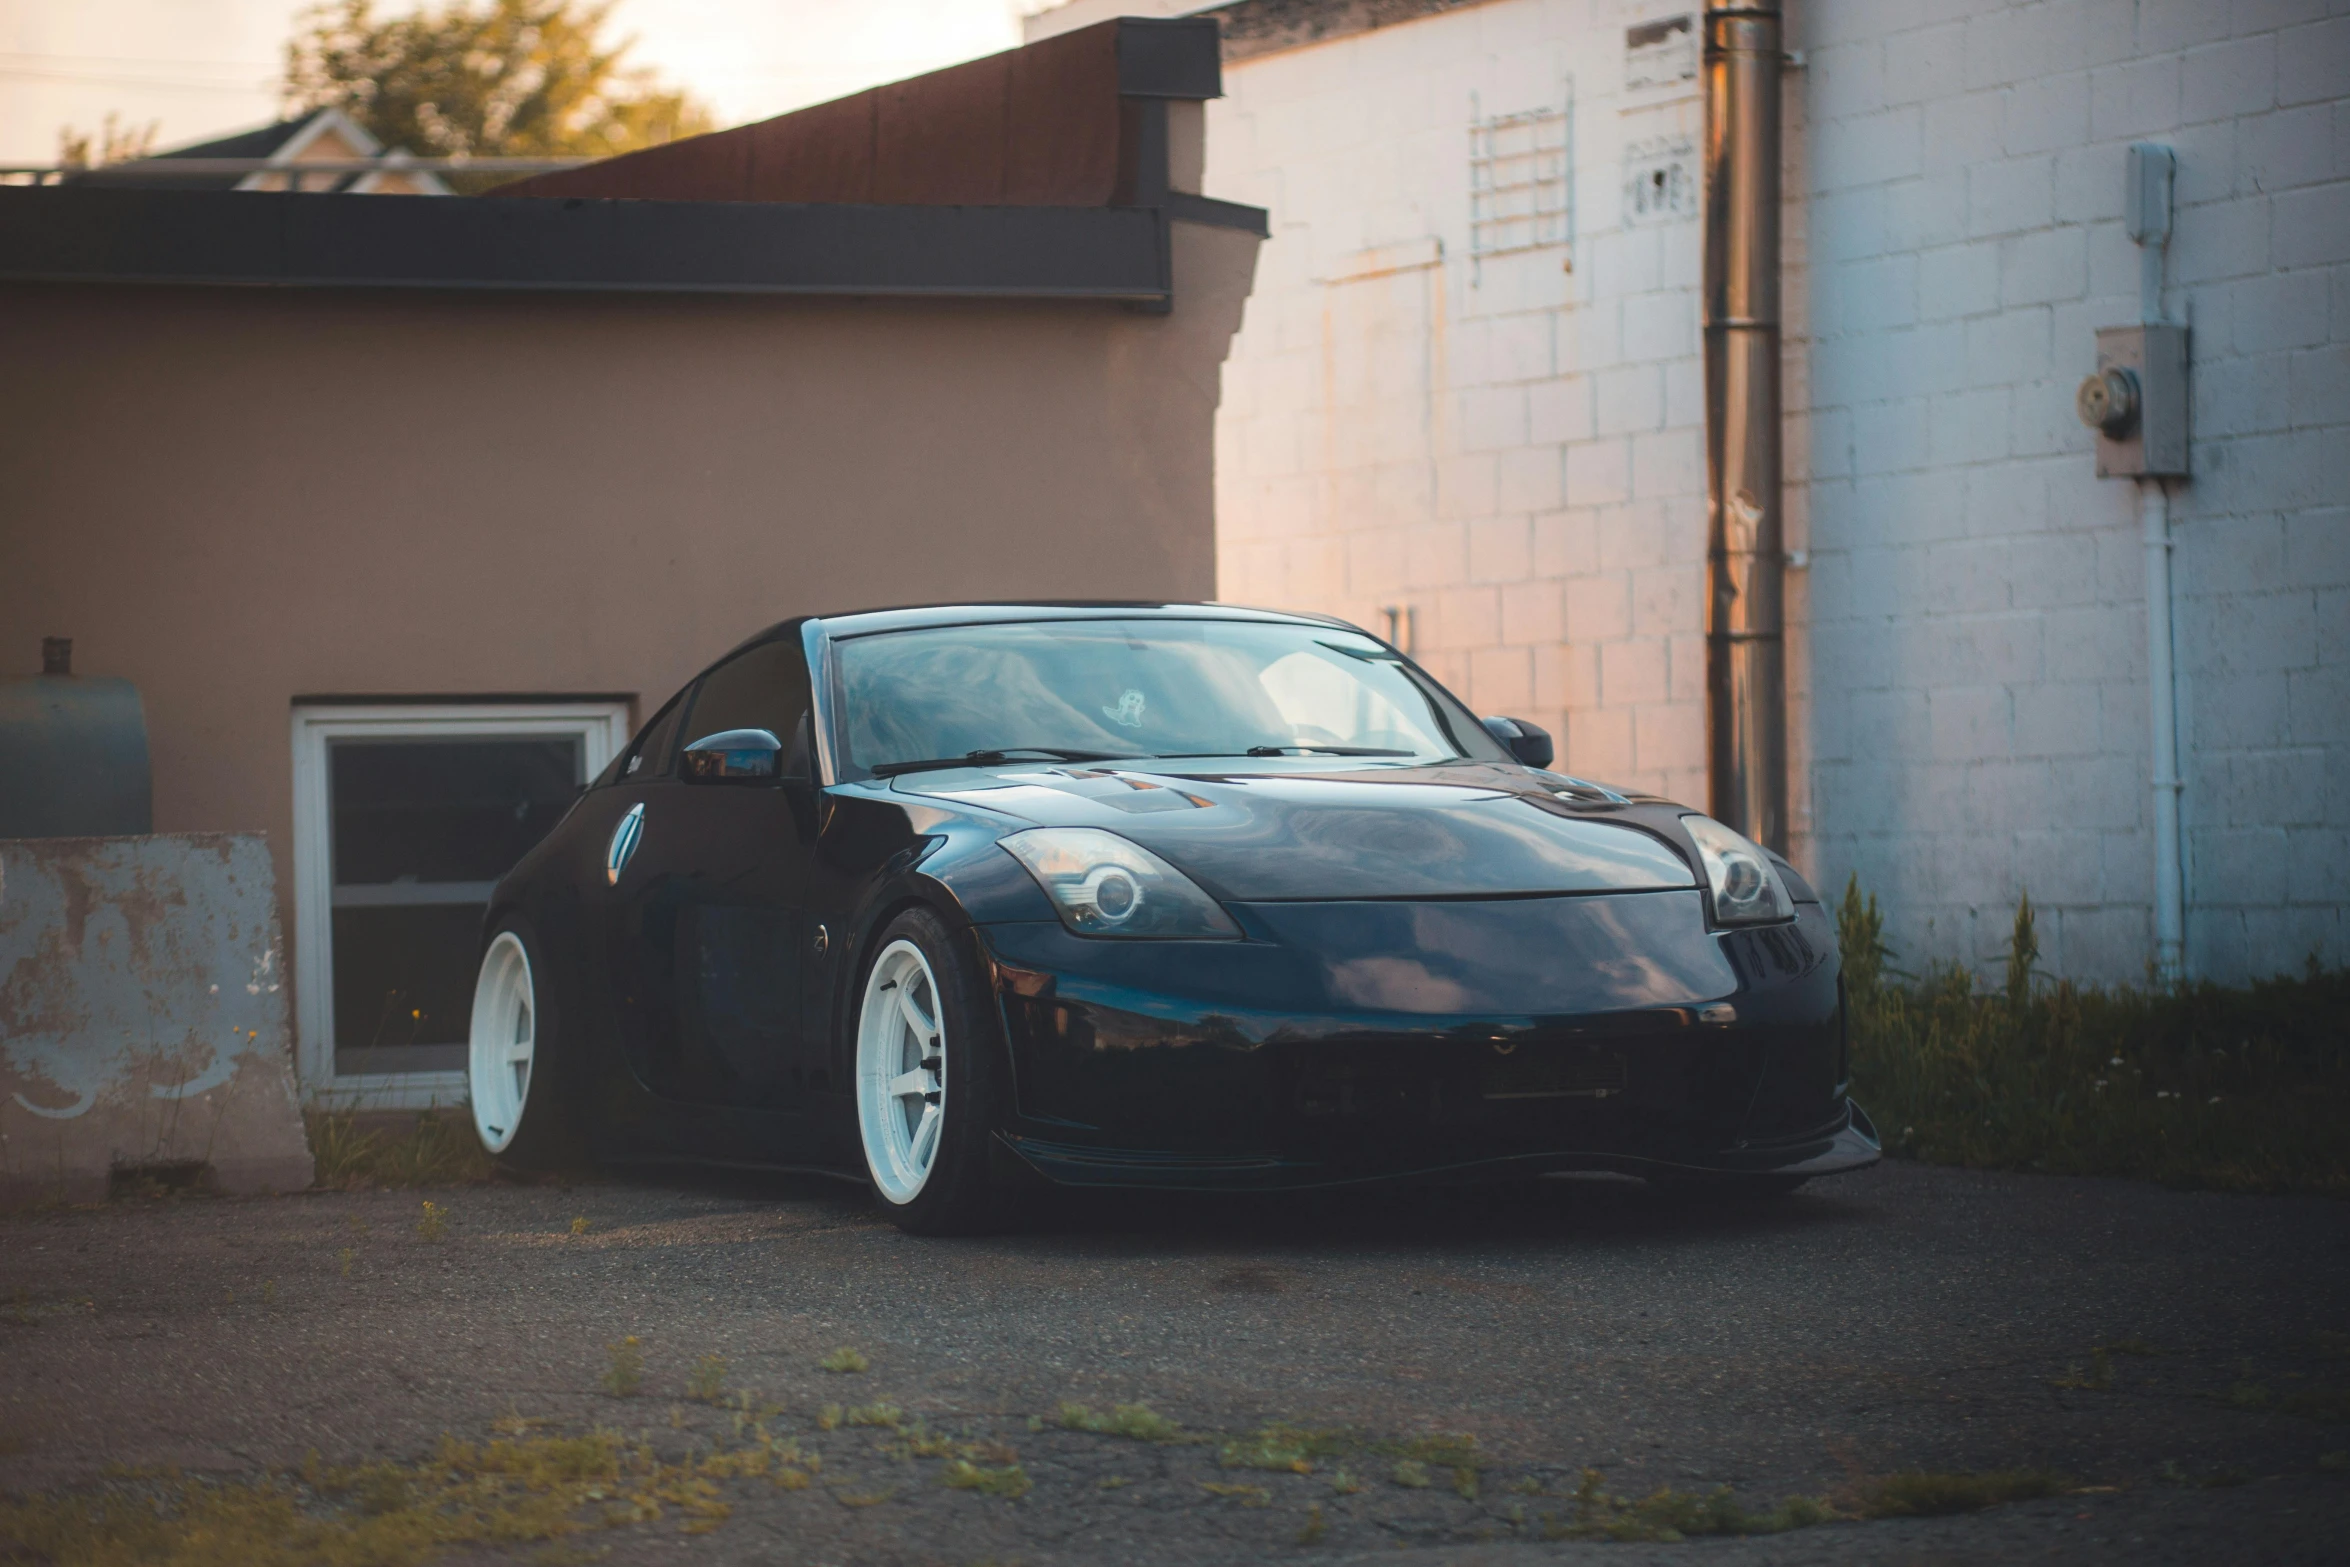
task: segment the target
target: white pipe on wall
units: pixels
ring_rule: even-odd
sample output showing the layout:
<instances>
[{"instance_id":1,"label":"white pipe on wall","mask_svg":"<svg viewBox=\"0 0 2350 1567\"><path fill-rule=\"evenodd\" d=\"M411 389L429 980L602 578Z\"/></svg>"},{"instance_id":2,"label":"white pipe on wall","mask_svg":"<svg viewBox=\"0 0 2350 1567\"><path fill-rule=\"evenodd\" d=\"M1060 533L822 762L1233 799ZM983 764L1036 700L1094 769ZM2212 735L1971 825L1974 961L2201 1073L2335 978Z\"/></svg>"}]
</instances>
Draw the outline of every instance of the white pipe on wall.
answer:
<instances>
[{"instance_id":1,"label":"white pipe on wall","mask_svg":"<svg viewBox=\"0 0 2350 1567\"><path fill-rule=\"evenodd\" d=\"M2163 479L2150 477L2139 480L2148 621L2148 662L2155 871L2156 970L2159 982L2174 983L2183 973L2184 904L2180 825L2180 799L2183 783L2178 770L2177 714L2171 582L2171 545L2168 496Z\"/></svg>"},{"instance_id":2,"label":"white pipe on wall","mask_svg":"<svg viewBox=\"0 0 2350 1567\"><path fill-rule=\"evenodd\" d=\"M2183 781L2179 773L2169 499L2164 478L2149 473L2138 480L2146 579L2150 734L2155 873L2155 965L2158 982L2171 985L2184 976L2184 896L2180 822ZM2149 327L2162 326L2164 265L2172 229L2175 156L2169 148L2148 144L2130 148L2125 189L2125 231L2140 250L2140 321Z\"/></svg>"}]
</instances>

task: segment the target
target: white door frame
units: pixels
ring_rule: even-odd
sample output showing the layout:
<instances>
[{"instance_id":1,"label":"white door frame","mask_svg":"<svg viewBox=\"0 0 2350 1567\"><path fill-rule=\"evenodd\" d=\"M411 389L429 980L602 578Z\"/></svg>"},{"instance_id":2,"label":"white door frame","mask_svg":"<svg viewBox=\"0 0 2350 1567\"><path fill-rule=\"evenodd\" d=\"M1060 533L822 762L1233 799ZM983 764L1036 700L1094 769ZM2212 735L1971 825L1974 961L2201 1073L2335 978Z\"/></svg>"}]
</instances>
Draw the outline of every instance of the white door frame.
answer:
<instances>
[{"instance_id":1,"label":"white door frame","mask_svg":"<svg viewBox=\"0 0 2350 1567\"><path fill-rule=\"evenodd\" d=\"M338 1075L335 1070L332 980L332 866L327 757L328 741L341 738L461 738L577 736L581 743L584 780L596 777L629 738L627 703L606 701L297 705L292 713L294 933L293 950L298 1075L306 1102L323 1108L419 1110L467 1102L466 1076L461 1070Z\"/></svg>"}]
</instances>

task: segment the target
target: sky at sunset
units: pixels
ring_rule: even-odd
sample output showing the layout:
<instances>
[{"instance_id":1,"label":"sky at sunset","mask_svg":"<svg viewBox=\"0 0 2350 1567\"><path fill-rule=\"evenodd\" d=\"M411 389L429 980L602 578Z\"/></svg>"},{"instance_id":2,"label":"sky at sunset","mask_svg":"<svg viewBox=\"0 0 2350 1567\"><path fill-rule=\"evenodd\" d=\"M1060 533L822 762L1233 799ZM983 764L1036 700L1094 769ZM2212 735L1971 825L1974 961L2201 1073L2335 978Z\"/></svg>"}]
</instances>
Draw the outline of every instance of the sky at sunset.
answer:
<instances>
[{"instance_id":1,"label":"sky at sunset","mask_svg":"<svg viewBox=\"0 0 2350 1567\"><path fill-rule=\"evenodd\" d=\"M60 126L93 131L111 110L128 123L160 122L158 145L167 147L264 123L277 118L277 83L294 18L308 0L0 0L0 162L43 162L55 157ZM619 0L612 30L639 40L630 57L713 104L722 125L746 122L1017 45L1021 12L1041 9L1045 0ZM377 7L386 15L414 7L391 0Z\"/></svg>"}]
</instances>

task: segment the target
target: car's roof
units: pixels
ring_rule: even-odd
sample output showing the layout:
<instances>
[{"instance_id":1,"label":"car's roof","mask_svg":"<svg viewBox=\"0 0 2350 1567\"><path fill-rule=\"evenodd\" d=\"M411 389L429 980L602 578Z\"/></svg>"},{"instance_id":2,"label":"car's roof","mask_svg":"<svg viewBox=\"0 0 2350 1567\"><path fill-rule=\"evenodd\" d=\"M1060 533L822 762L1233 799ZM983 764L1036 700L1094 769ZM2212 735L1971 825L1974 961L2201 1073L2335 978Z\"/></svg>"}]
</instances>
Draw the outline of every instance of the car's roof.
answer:
<instances>
[{"instance_id":1,"label":"car's roof","mask_svg":"<svg viewBox=\"0 0 2350 1567\"><path fill-rule=\"evenodd\" d=\"M836 638L918 628L1034 621L1063 621L1108 618L1182 620L1212 619L1330 626L1347 624L1333 617L1220 604L1125 601L1030 601L1024 602L947 604L885 608L817 618L823 634Z\"/></svg>"}]
</instances>

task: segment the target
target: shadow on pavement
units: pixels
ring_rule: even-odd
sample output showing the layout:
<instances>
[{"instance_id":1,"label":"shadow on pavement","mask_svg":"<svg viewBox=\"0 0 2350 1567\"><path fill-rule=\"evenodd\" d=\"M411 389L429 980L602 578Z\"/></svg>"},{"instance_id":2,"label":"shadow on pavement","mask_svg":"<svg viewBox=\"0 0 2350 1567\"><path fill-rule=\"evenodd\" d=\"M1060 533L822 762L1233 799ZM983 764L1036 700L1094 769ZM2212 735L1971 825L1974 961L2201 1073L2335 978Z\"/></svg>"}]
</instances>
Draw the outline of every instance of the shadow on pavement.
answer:
<instances>
[{"instance_id":1,"label":"shadow on pavement","mask_svg":"<svg viewBox=\"0 0 2350 1567\"><path fill-rule=\"evenodd\" d=\"M1409 1247L1435 1251L1667 1246L1732 1238L1792 1237L1865 1222L1869 1211L1843 1194L1840 1182L1867 1179L1866 1175L1819 1181L1795 1193L1755 1196L1668 1192L1627 1176L1575 1175L1476 1185L1433 1185L1278 1193L1210 1194L1043 1188L1025 1193L987 1236L924 1242L941 1247L1067 1245L1110 1256L1162 1249L1262 1247L1301 1251ZM831 1210L841 1223L889 1223L870 1191L850 1182L813 1176L693 1167L637 1168L610 1178L629 1185Z\"/></svg>"}]
</instances>

